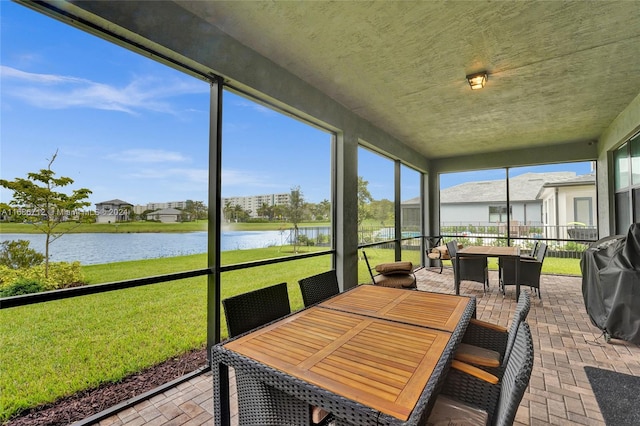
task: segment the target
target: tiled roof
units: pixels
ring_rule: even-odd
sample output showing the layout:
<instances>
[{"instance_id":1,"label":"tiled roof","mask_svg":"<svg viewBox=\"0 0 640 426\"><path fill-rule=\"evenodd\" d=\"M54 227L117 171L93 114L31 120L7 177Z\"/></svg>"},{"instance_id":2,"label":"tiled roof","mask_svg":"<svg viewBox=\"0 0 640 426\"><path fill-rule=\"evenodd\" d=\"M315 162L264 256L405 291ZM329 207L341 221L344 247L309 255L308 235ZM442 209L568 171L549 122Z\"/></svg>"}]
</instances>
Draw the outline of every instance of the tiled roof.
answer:
<instances>
[{"instance_id":1,"label":"tiled roof","mask_svg":"<svg viewBox=\"0 0 640 426\"><path fill-rule=\"evenodd\" d=\"M98 205L106 205L104 204L113 205L124 205L133 206L132 204L122 200L118 199L112 199L114 200L105 201L98 203L95 204Z\"/></svg>"},{"instance_id":2,"label":"tiled roof","mask_svg":"<svg viewBox=\"0 0 640 426\"><path fill-rule=\"evenodd\" d=\"M484 202L506 202L506 180L493 180L491 181L480 181L463 183L440 191L440 204ZM545 183L561 181L574 178L576 177L575 172L552 172L548 173L526 173L509 179L510 201L530 201L535 200L540 190Z\"/></svg>"}]
</instances>

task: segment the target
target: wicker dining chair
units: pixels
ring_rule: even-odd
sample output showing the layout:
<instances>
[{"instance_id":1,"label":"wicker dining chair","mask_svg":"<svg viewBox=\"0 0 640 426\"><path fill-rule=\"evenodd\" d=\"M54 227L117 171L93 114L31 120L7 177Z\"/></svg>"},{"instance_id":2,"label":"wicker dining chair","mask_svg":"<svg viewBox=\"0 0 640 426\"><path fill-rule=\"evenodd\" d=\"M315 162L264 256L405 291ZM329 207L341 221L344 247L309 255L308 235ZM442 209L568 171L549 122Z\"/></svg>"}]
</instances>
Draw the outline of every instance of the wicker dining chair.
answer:
<instances>
[{"instance_id":1,"label":"wicker dining chair","mask_svg":"<svg viewBox=\"0 0 640 426\"><path fill-rule=\"evenodd\" d=\"M502 372L508 361L520 323L526 321L531 306L530 295L527 291L521 291L519 298L509 329L499 325L476 319L471 319L460 345L454 356L458 360L467 363L484 367L490 367L492 373L501 376Z\"/></svg>"},{"instance_id":2,"label":"wicker dining chair","mask_svg":"<svg viewBox=\"0 0 640 426\"><path fill-rule=\"evenodd\" d=\"M540 241L535 258L525 258L521 257L519 260L519 280L520 286L528 286L536 291L539 298L541 298L540 285L541 270L547 250L547 245ZM502 263L500 271L500 289L504 296L505 292L505 286L510 285L516 285L515 268L515 259L509 259L505 258Z\"/></svg>"},{"instance_id":3,"label":"wicker dining chair","mask_svg":"<svg viewBox=\"0 0 640 426\"><path fill-rule=\"evenodd\" d=\"M262 382L247 372L237 369L235 373L237 392L239 425L308 425L321 424L328 420L330 416L322 410ZM286 283L281 283L235 296L222 300L230 338L234 337L276 320L291 313Z\"/></svg>"},{"instance_id":4,"label":"wicker dining chair","mask_svg":"<svg viewBox=\"0 0 640 426\"><path fill-rule=\"evenodd\" d=\"M434 405L427 423L430 426L455 424L472 426L484 424L495 426L509 426L513 424L518 407L529 384L533 367L534 350L532 337L529 326L526 322L521 322L518 327L515 338L512 353L505 367L504 373L501 378L493 377L491 381L486 381L486 371L478 369L478 376L473 374L473 366L468 369L454 368L450 369L439 396Z\"/></svg>"},{"instance_id":5,"label":"wicker dining chair","mask_svg":"<svg viewBox=\"0 0 640 426\"><path fill-rule=\"evenodd\" d=\"M302 296L304 305L306 307L322 301L339 293L340 291L335 269L319 274L304 278L298 281Z\"/></svg>"},{"instance_id":6,"label":"wicker dining chair","mask_svg":"<svg viewBox=\"0 0 640 426\"><path fill-rule=\"evenodd\" d=\"M457 247L458 249L458 244L456 240L452 240L446 244L453 267L455 278L456 272L456 263L459 263L459 270L460 276L459 281L469 281L478 282L483 284L483 292L485 292L489 287L488 269L487 258L483 256L458 256Z\"/></svg>"}]
</instances>

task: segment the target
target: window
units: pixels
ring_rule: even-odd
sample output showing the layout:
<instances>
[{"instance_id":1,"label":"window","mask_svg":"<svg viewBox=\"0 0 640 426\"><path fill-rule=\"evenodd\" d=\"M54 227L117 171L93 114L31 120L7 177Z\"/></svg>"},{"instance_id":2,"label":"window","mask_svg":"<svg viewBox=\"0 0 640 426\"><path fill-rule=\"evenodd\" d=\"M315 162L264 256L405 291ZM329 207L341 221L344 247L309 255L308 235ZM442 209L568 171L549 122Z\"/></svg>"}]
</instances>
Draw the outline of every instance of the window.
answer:
<instances>
[{"instance_id":1,"label":"window","mask_svg":"<svg viewBox=\"0 0 640 426\"><path fill-rule=\"evenodd\" d=\"M331 170L333 135L308 123L267 107L250 98L226 89L223 93L222 156L222 223L221 252L223 264L235 263L240 254L243 262L330 249L333 239ZM323 268L331 268L331 263L329 258L327 264Z\"/></svg>"},{"instance_id":2,"label":"window","mask_svg":"<svg viewBox=\"0 0 640 426\"><path fill-rule=\"evenodd\" d=\"M615 172L615 188L616 190L628 187L630 182L629 179L629 163L628 144L625 144L618 149L614 152Z\"/></svg>"},{"instance_id":3,"label":"window","mask_svg":"<svg viewBox=\"0 0 640 426\"><path fill-rule=\"evenodd\" d=\"M593 226L593 216L592 211L593 205L593 201L591 197L578 197L574 199L574 221L577 222L582 223L588 226Z\"/></svg>"},{"instance_id":4,"label":"window","mask_svg":"<svg viewBox=\"0 0 640 426\"><path fill-rule=\"evenodd\" d=\"M489 206L489 222L494 223L498 223L507 222L507 205L503 206ZM509 209L510 217L512 210L511 205Z\"/></svg>"},{"instance_id":5,"label":"window","mask_svg":"<svg viewBox=\"0 0 640 426\"><path fill-rule=\"evenodd\" d=\"M614 165L615 187L616 192L615 197L615 226L617 234L625 234L631 224L640 221L640 200L638 192L640 189L640 134L636 134L627 142L623 144L620 148L613 152Z\"/></svg>"}]
</instances>

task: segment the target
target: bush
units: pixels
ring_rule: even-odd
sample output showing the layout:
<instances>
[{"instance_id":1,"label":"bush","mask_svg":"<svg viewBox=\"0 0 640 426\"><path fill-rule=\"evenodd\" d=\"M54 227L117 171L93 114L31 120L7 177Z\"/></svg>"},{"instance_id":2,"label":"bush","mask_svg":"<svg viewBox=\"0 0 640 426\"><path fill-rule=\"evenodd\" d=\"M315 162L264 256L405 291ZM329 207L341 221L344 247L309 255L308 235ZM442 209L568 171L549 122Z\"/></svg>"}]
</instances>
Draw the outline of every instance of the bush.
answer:
<instances>
[{"instance_id":1,"label":"bush","mask_svg":"<svg viewBox=\"0 0 640 426\"><path fill-rule=\"evenodd\" d=\"M26 240L9 240L0 243L0 264L8 267L12 269L29 268L41 264L45 259L44 255L29 247L30 242Z\"/></svg>"},{"instance_id":2,"label":"bush","mask_svg":"<svg viewBox=\"0 0 640 426\"><path fill-rule=\"evenodd\" d=\"M44 290L43 286L38 282L33 280L25 279L20 279L7 287L0 291L0 297L6 297L36 293L40 292Z\"/></svg>"},{"instance_id":3,"label":"bush","mask_svg":"<svg viewBox=\"0 0 640 426\"><path fill-rule=\"evenodd\" d=\"M78 286L84 284L84 276L82 272L80 262L77 261L72 263L66 262L57 262L49 264L49 276L45 278L45 265L41 264L31 268L15 269L10 268L4 265L0 265L0 289L5 289L21 281L27 281L36 282L40 284L43 290L53 290Z\"/></svg>"}]
</instances>

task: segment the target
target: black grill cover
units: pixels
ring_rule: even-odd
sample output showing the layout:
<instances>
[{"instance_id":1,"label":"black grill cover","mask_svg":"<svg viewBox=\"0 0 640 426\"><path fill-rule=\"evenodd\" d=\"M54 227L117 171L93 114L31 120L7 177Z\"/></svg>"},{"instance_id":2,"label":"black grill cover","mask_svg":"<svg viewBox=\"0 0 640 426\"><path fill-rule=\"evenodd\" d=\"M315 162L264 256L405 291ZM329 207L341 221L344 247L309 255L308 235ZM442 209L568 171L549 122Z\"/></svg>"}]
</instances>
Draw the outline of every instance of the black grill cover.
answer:
<instances>
[{"instance_id":1,"label":"black grill cover","mask_svg":"<svg viewBox=\"0 0 640 426\"><path fill-rule=\"evenodd\" d=\"M582 290L586 309L593 324L611 337L635 343L640 345L640 223L631 225L626 236L622 235L604 238L592 244L583 254L581 259L582 281Z\"/></svg>"}]
</instances>

